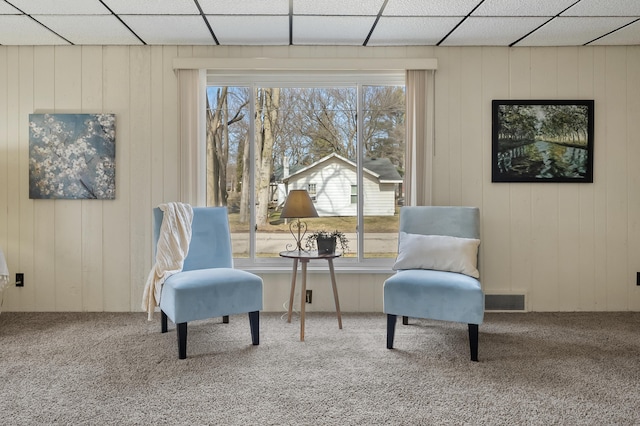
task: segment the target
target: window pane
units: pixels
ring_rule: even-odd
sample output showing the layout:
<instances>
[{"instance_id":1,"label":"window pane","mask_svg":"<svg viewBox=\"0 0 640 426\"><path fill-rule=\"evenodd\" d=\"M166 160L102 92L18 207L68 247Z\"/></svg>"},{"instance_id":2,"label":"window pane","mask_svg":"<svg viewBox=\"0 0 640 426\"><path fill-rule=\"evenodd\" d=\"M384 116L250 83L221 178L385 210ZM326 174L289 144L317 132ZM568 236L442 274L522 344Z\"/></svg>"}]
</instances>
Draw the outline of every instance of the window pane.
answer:
<instances>
[{"instance_id":1,"label":"window pane","mask_svg":"<svg viewBox=\"0 0 640 426\"><path fill-rule=\"evenodd\" d=\"M364 127L362 137L364 148L364 185L363 189L364 205L364 257L395 257L397 250L398 216L399 206L403 204L403 182L405 154L405 94L403 86L365 86L363 90L364 94L363 117Z\"/></svg>"},{"instance_id":2,"label":"window pane","mask_svg":"<svg viewBox=\"0 0 640 426\"><path fill-rule=\"evenodd\" d=\"M356 223L357 205L351 205L350 186L357 184L356 155L356 88L258 88L256 96L256 136L255 140L256 160L256 209L257 229L256 240L257 256L277 256L279 251L294 248L297 229L278 216L290 190L303 189L309 192L319 216L318 218L302 218L302 222L307 225L307 233L320 230L332 231L337 229L346 234L351 241L350 256L357 254ZM303 248L307 241L303 238Z\"/></svg>"},{"instance_id":3,"label":"window pane","mask_svg":"<svg viewBox=\"0 0 640 426\"><path fill-rule=\"evenodd\" d=\"M250 189L248 179L248 148L247 143L249 124L249 89L245 87L207 87L207 206L227 206L232 237L233 257L248 257L250 252L249 239L250 220L249 201Z\"/></svg>"},{"instance_id":4,"label":"window pane","mask_svg":"<svg viewBox=\"0 0 640 426\"><path fill-rule=\"evenodd\" d=\"M316 184L314 183L310 184L308 184L308 192L313 202L315 202L317 201L316 196Z\"/></svg>"}]
</instances>

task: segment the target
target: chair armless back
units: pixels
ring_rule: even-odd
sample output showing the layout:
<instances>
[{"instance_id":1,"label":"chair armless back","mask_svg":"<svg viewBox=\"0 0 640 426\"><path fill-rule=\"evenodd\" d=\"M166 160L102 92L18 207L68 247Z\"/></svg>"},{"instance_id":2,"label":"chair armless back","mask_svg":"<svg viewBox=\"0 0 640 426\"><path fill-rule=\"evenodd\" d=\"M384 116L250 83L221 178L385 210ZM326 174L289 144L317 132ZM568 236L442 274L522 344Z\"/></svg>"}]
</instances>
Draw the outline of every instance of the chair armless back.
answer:
<instances>
[{"instance_id":1,"label":"chair armless back","mask_svg":"<svg viewBox=\"0 0 640 426\"><path fill-rule=\"evenodd\" d=\"M406 206L401 208L399 222L399 231L413 234L453 236L454 237L480 239L480 224L479 209L475 207L443 206Z\"/></svg>"},{"instance_id":2,"label":"chair armless back","mask_svg":"<svg viewBox=\"0 0 640 426\"><path fill-rule=\"evenodd\" d=\"M184 262L183 271L223 267L229 268L233 267L233 263L230 233L227 211L226 207L193 207L192 235L187 256ZM159 208L154 208L153 212L154 218L154 252L157 244L163 213Z\"/></svg>"}]
</instances>

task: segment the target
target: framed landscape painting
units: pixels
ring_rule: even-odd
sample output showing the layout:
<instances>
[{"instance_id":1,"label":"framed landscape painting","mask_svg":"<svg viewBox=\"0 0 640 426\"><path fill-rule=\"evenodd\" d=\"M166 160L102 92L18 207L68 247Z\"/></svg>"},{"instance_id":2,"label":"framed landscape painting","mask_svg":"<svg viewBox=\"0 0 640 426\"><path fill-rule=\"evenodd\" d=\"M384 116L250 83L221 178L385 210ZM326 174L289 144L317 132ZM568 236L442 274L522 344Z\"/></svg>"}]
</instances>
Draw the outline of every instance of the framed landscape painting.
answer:
<instances>
[{"instance_id":1,"label":"framed landscape painting","mask_svg":"<svg viewBox=\"0 0 640 426\"><path fill-rule=\"evenodd\" d=\"M494 100L492 106L492 182L568 182L593 183L593 162L594 100Z\"/></svg>"},{"instance_id":2,"label":"framed landscape painting","mask_svg":"<svg viewBox=\"0 0 640 426\"><path fill-rule=\"evenodd\" d=\"M29 199L115 199L115 114L29 114Z\"/></svg>"}]
</instances>

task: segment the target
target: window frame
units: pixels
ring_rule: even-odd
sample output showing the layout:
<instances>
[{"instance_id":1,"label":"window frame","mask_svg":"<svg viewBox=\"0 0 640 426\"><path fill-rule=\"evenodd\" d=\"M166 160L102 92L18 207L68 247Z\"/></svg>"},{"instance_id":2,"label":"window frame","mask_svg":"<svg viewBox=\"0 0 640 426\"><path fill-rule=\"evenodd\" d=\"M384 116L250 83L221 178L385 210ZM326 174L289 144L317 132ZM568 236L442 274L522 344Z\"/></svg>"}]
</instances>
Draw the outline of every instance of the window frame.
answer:
<instances>
[{"instance_id":1,"label":"window frame","mask_svg":"<svg viewBox=\"0 0 640 426\"><path fill-rule=\"evenodd\" d=\"M218 87L223 86L248 87L252 97L256 89L262 87L303 88L318 88L355 87L357 95L357 127L364 128L363 115L360 109L364 103L364 86L406 86L404 70L384 71L241 71L229 72L225 70L207 70L205 89L212 86ZM252 211L249 227L249 258L234 258L234 264L244 269L261 271L289 269L291 264L288 259L276 257L264 258L256 256L256 218ZM335 265L337 270L359 272L366 271L373 272L380 271L389 272L395 260L394 258L366 258L364 250L359 249L357 258L336 258ZM357 132L357 177L358 187L362 188L364 184L363 164L364 156L364 149L361 132ZM358 190L356 195L358 199L357 214L357 230L364 229L364 191ZM253 163L249 170L252 189L250 193L250 205L255 205L255 168ZM364 247L365 233L357 231L357 247ZM255 101L249 103L249 114L255 116ZM254 128L250 125L249 140L255 140ZM250 157L255 158L255 143L250 145Z\"/></svg>"},{"instance_id":2,"label":"window frame","mask_svg":"<svg viewBox=\"0 0 640 426\"><path fill-rule=\"evenodd\" d=\"M355 196L356 204L358 201L358 195L360 191L358 191L358 185L351 185L351 195L350 193L351 199L351 203L354 204L354 196ZM354 189L355 187L355 190ZM355 194L354 193L355 191Z\"/></svg>"},{"instance_id":3,"label":"window frame","mask_svg":"<svg viewBox=\"0 0 640 426\"><path fill-rule=\"evenodd\" d=\"M315 183L308 183L307 186L307 192L308 192L311 199L314 203L317 202L317 184Z\"/></svg>"}]
</instances>

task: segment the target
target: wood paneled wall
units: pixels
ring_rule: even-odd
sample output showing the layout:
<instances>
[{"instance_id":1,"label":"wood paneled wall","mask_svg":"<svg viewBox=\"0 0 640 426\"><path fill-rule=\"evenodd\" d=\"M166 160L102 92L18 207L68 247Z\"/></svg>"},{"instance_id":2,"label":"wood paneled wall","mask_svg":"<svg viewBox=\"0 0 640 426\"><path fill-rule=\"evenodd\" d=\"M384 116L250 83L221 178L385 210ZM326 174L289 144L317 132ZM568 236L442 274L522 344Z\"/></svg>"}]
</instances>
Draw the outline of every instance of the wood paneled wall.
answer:
<instances>
[{"instance_id":1,"label":"wood paneled wall","mask_svg":"<svg viewBox=\"0 0 640 426\"><path fill-rule=\"evenodd\" d=\"M9 287L4 293L4 311L138 311L145 278L151 264L151 208L178 195L177 84L171 61L176 57L295 57L431 57L440 61L436 75L435 150L433 177L434 204L479 205L482 216L481 270L484 289L490 293L525 293L529 310L556 311L591 310L640 310L640 287L635 285L636 271L640 271L640 170L635 163L640 159L640 46L563 48L419 47L377 48L349 47L278 47L54 46L30 47L0 46L0 243L12 271L25 273L25 288ZM491 184L491 100L499 98L570 98L596 100L594 184ZM107 112L117 114L116 201L29 200L28 196L28 114L35 112ZM380 311L382 306L381 285L386 275L362 274L344 276L340 303L345 311ZM265 309L277 311L288 297L289 272L265 275ZM323 288L314 294L313 310L332 310L330 294L322 274L311 275L309 286Z\"/></svg>"},{"instance_id":2,"label":"wood paneled wall","mask_svg":"<svg viewBox=\"0 0 640 426\"><path fill-rule=\"evenodd\" d=\"M495 48L449 48L435 50L439 65L436 90L436 135L434 187L434 204L468 204L480 206L482 214L482 281L486 292L526 294L528 309L542 311L640 310L640 287L636 286L636 271L640 271L640 168L636 165L640 158L640 46L629 47ZM595 99L595 159L593 184L491 183L491 99Z\"/></svg>"}]
</instances>

